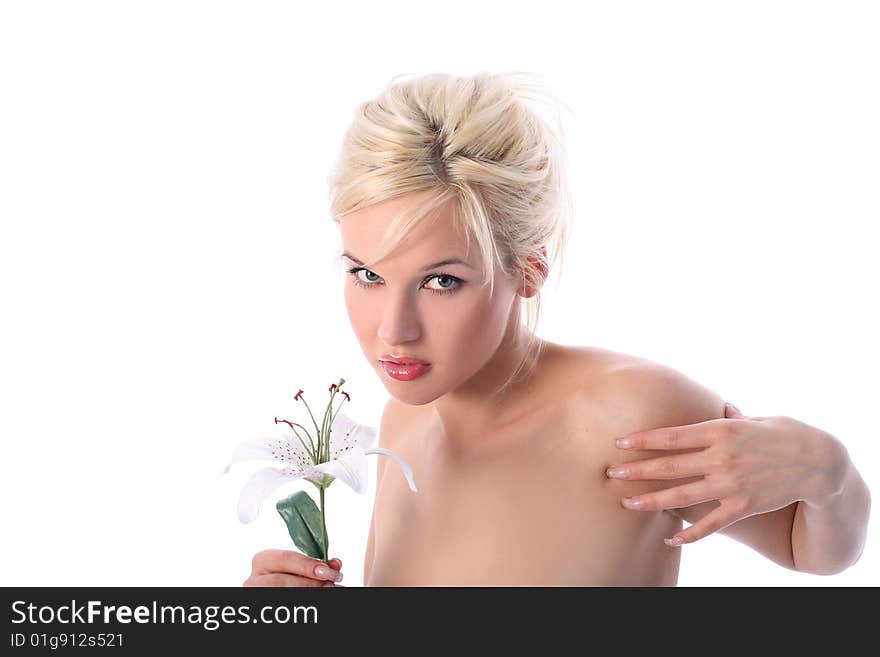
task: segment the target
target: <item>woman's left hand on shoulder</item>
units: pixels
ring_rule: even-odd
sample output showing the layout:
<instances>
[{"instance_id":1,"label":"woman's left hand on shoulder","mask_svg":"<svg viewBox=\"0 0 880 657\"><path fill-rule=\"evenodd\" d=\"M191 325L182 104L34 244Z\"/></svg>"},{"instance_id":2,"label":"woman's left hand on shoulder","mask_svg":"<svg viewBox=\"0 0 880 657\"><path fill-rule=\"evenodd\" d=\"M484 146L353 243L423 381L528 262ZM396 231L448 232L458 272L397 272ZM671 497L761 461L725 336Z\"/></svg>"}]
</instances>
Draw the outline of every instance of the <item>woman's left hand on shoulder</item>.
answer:
<instances>
[{"instance_id":1,"label":"woman's left hand on shoulder","mask_svg":"<svg viewBox=\"0 0 880 657\"><path fill-rule=\"evenodd\" d=\"M634 433L615 441L621 449L648 450L697 450L673 455L620 463L605 471L608 477L629 480L670 480L703 476L700 480L624 499L623 506L636 510L652 511L686 507L713 500L721 503L697 522L678 534L681 540L670 544L675 545L696 541L748 516L774 511L800 500L816 506L827 504L843 487L849 461L847 450L840 441L828 433L787 416L747 417L732 405L726 404L725 417L689 425L662 428Z\"/></svg>"}]
</instances>

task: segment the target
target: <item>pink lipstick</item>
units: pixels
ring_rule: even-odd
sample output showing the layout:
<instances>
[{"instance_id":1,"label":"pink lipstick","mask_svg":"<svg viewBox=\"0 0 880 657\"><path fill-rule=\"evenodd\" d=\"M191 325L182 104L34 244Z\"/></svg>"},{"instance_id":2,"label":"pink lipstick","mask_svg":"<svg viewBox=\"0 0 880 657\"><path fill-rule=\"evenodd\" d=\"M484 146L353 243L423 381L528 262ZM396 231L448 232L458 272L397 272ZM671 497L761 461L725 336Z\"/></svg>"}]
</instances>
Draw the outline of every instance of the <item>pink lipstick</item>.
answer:
<instances>
[{"instance_id":1,"label":"pink lipstick","mask_svg":"<svg viewBox=\"0 0 880 657\"><path fill-rule=\"evenodd\" d=\"M404 381L411 381L425 374L430 368L430 363L413 358L407 357L398 357L387 354L383 354L380 358L380 364L387 375L395 380Z\"/></svg>"}]
</instances>

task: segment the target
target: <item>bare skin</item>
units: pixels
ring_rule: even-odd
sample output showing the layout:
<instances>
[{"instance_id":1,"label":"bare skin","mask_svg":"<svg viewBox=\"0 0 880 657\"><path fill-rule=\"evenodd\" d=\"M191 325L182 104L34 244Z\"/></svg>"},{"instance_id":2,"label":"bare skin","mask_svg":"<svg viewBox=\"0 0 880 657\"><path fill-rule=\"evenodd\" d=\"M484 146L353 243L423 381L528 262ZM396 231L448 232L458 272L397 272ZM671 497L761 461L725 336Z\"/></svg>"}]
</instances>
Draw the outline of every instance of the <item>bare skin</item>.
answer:
<instances>
[{"instance_id":1,"label":"bare skin","mask_svg":"<svg viewBox=\"0 0 880 657\"><path fill-rule=\"evenodd\" d=\"M379 441L405 458L412 467L420 491L414 495L399 472L380 461L372 529L366 557L364 582L368 586L494 585L503 586L675 586L678 577L680 550L663 544L663 540L682 528L682 520L670 511L636 512L622 508L621 497L666 488L660 481L615 481L605 477L605 468L621 459L613 439L642 427L630 419L647 417L636 405L651 405L651 399L625 398L626 386L614 385L627 365L633 373L643 360L603 349L547 344L520 415L514 421L476 436L451 436L431 405L411 406L392 398L386 408ZM705 419L723 416L723 401L717 399L718 416L710 412ZM660 452L640 451L631 458L648 458Z\"/></svg>"}]
</instances>

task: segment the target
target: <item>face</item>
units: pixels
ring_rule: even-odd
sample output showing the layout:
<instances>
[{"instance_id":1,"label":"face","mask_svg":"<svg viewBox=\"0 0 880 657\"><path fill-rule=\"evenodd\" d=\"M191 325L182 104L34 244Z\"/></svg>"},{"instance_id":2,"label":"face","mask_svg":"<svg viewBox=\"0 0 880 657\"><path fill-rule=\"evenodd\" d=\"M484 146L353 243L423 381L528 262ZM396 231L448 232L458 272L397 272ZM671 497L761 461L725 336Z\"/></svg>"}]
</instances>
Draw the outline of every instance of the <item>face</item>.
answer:
<instances>
[{"instance_id":1,"label":"face","mask_svg":"<svg viewBox=\"0 0 880 657\"><path fill-rule=\"evenodd\" d=\"M516 281L496 271L494 293L490 298L488 285L482 286L479 252L473 241L469 253L464 233L457 230L447 207L437 208L416 227L392 253L368 269L360 266L378 253L382 235L396 213L420 198L417 193L376 204L343 218L340 223L343 246L343 263L347 271L344 286L345 303L352 326L363 352L392 396L407 404L418 405L426 404L452 391L480 391L482 380L491 378L492 362L512 321L519 321ZM431 364L422 374L411 380L398 380L379 362L383 355L406 356ZM464 262L433 267L438 262L457 258Z\"/></svg>"}]
</instances>

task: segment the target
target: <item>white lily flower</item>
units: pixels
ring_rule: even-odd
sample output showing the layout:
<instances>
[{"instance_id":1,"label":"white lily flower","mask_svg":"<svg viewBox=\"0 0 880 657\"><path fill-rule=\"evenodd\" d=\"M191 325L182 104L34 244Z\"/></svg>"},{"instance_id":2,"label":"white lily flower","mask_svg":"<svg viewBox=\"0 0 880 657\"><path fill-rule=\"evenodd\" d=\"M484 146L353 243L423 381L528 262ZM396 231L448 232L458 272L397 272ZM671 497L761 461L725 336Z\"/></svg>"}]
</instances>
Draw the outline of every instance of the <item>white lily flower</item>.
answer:
<instances>
[{"instance_id":1,"label":"white lily flower","mask_svg":"<svg viewBox=\"0 0 880 657\"><path fill-rule=\"evenodd\" d=\"M224 472L228 472L233 463L243 460L273 460L281 462L287 467L267 467L256 472L244 486L239 500L238 513L241 522L248 523L256 519L262 501L275 490L286 482L305 479L322 488L327 488L337 477L358 493L363 493L367 490L368 468L365 456L372 454L381 454L389 457L399 465L412 491L417 492L411 468L400 456L385 448L369 446L374 442L376 431L369 426L357 424L344 414L337 412L331 426L329 438L329 461L315 464L297 435L291 430L283 437L264 437L249 441L238 446Z\"/></svg>"}]
</instances>

